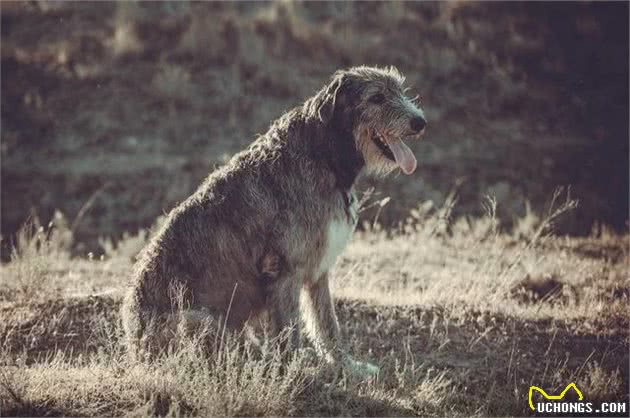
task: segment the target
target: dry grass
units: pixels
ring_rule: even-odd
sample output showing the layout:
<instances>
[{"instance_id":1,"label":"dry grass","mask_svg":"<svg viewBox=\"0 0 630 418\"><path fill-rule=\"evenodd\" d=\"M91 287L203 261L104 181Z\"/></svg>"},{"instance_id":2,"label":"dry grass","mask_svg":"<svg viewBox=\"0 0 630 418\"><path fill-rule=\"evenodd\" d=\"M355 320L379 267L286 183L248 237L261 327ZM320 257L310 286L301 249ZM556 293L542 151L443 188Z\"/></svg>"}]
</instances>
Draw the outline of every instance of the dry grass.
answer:
<instances>
[{"instance_id":1,"label":"dry grass","mask_svg":"<svg viewBox=\"0 0 630 418\"><path fill-rule=\"evenodd\" d=\"M321 365L307 349L287 359L269 343L261 355L230 335L209 355L201 349L203 336L179 336L179 347L150 365L128 361L121 346L117 315L121 292L134 254L146 237L144 231L115 245L104 241L104 257L70 258L67 248L72 235L60 216L51 228L25 227L16 244L12 261L1 266L0 321L0 415L70 415L93 416L147 415L412 415L451 416L528 415L527 394L530 384L555 392L574 380L588 400L628 400L628 306L630 290L628 279L628 237L605 233L587 238L556 237L548 233L555 216L573 206L572 200L554 204L546 216L523 219L514 233L503 233L494 217L495 205L488 200L488 218L474 221L452 220L448 203L443 209L421 204L395 233L381 230L376 222L359 231L337 266L334 283L340 320L355 355L382 365L377 380L360 382Z\"/></svg>"}]
</instances>

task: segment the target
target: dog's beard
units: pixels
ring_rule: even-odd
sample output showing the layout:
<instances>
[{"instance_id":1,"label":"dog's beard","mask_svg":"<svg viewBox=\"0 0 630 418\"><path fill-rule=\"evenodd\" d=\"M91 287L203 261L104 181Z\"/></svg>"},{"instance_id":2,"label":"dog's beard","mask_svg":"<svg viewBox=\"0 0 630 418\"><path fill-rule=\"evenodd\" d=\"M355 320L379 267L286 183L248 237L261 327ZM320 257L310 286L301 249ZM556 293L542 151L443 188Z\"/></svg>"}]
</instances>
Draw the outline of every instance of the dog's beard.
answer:
<instances>
[{"instance_id":1,"label":"dog's beard","mask_svg":"<svg viewBox=\"0 0 630 418\"><path fill-rule=\"evenodd\" d=\"M363 172L364 174L376 177L383 177L395 171L398 167L397 163L393 160L387 157L383 152L373 141L371 137L372 134L372 130L368 128L360 128L355 131L355 137L357 148L362 154L365 162L365 166Z\"/></svg>"}]
</instances>

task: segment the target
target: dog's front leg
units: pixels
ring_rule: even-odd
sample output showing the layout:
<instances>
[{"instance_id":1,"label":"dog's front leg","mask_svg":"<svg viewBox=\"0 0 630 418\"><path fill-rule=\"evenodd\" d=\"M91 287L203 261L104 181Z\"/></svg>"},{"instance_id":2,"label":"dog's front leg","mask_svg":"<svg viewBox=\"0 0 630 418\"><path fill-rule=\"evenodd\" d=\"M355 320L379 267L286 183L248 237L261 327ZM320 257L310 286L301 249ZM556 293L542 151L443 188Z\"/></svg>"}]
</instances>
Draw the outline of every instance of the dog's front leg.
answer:
<instances>
[{"instance_id":1,"label":"dog's front leg","mask_svg":"<svg viewBox=\"0 0 630 418\"><path fill-rule=\"evenodd\" d=\"M281 340L284 349L297 350L300 346L299 301L300 295L301 283L290 276L290 278L283 278L270 285L267 303L268 310L270 314L271 330L273 336L278 336L283 332L287 332L286 338L283 336Z\"/></svg>"},{"instance_id":2,"label":"dog's front leg","mask_svg":"<svg viewBox=\"0 0 630 418\"><path fill-rule=\"evenodd\" d=\"M330 363L337 363L342 362L346 352L341 342L339 326L329 288L328 274L324 274L319 280L305 283L305 291L302 296L302 311L304 323L307 332L313 344L319 353Z\"/></svg>"},{"instance_id":3,"label":"dog's front leg","mask_svg":"<svg viewBox=\"0 0 630 418\"><path fill-rule=\"evenodd\" d=\"M317 281L306 284L302 302L303 317L307 332L316 348L327 362L341 365L352 373L365 377L373 376L378 373L378 367L369 363L356 361L349 355L341 340L339 327L329 286L328 273L324 273Z\"/></svg>"}]
</instances>

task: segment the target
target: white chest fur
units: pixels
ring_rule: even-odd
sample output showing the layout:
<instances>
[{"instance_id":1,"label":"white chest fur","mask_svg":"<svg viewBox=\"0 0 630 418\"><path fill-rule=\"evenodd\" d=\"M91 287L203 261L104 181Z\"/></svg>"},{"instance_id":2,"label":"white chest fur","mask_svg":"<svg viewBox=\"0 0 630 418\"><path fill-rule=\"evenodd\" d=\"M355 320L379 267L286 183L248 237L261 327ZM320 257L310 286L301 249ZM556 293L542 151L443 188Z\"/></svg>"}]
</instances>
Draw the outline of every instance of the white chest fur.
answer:
<instances>
[{"instance_id":1,"label":"white chest fur","mask_svg":"<svg viewBox=\"0 0 630 418\"><path fill-rule=\"evenodd\" d=\"M358 203L354 193L350 193L344 201L343 206L343 210L331 218L326 230L325 243L323 254L318 269L318 276L330 270L334 264L337 258L343 251L352 237L358 218Z\"/></svg>"}]
</instances>

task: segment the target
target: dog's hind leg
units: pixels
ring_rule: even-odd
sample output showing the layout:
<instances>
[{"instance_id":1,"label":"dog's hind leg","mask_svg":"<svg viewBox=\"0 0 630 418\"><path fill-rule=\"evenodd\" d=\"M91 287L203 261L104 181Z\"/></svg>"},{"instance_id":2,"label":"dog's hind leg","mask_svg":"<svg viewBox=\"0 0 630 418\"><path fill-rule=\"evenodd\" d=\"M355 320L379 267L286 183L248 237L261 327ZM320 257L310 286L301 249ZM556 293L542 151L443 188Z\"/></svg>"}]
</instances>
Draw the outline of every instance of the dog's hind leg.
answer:
<instances>
[{"instance_id":1,"label":"dog's hind leg","mask_svg":"<svg viewBox=\"0 0 630 418\"><path fill-rule=\"evenodd\" d=\"M132 360L143 361L150 361L161 354L180 347L183 342L190 341L203 342L208 349L212 349L212 342L216 339L223 324L221 316L214 313L202 307L192 306L185 300L184 293L180 287L171 293L171 302L163 305L160 310L146 302L146 295L138 288L129 290L124 299L121 311L122 324L125 334L125 340L128 353Z\"/></svg>"}]
</instances>

